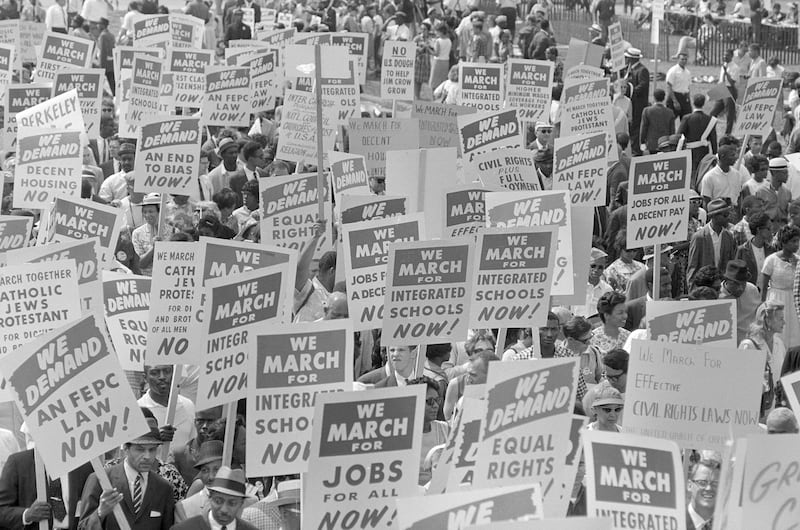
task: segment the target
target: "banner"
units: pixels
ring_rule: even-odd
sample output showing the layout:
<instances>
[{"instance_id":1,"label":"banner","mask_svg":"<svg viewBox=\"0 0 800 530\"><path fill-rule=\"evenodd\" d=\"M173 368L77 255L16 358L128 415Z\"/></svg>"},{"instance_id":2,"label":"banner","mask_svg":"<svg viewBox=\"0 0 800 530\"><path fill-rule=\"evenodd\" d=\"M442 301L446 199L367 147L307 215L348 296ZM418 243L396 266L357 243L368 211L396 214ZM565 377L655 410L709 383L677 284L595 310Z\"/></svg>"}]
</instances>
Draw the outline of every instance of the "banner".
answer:
<instances>
[{"instance_id":1,"label":"banner","mask_svg":"<svg viewBox=\"0 0 800 530\"><path fill-rule=\"evenodd\" d=\"M514 192L490 192L486 194L487 226L506 228L515 228L541 226L558 226L558 244L556 252L551 295L571 295L575 284L573 275L574 261L572 242L572 211L568 191Z\"/></svg>"},{"instance_id":2,"label":"banner","mask_svg":"<svg viewBox=\"0 0 800 530\"><path fill-rule=\"evenodd\" d=\"M169 17L171 37L170 45L172 50L178 48L200 50L203 46L203 36L205 24L203 20L195 16L178 13L170 13Z\"/></svg>"},{"instance_id":3,"label":"banner","mask_svg":"<svg viewBox=\"0 0 800 530\"><path fill-rule=\"evenodd\" d=\"M167 64L169 70L173 75L174 97L175 107L200 108L205 90L206 79L205 74L205 68L213 63L213 51L196 49L173 49L169 50Z\"/></svg>"},{"instance_id":4,"label":"banner","mask_svg":"<svg viewBox=\"0 0 800 530\"><path fill-rule=\"evenodd\" d=\"M673 343L634 340L630 354L625 401L624 429L628 432L645 436L653 436L672 441L686 449L700 448L723 451L727 440L759 431L759 412L766 359L764 350L742 350L705 345L681 344L678 349ZM737 389L731 393L725 389Z\"/></svg>"},{"instance_id":5,"label":"banner","mask_svg":"<svg viewBox=\"0 0 800 530\"><path fill-rule=\"evenodd\" d=\"M395 498L417 495L425 394L426 385L411 385L406 387L371 390L367 393L357 392L319 394L315 406L311 457L309 467L316 472L303 474L302 500L304 528L344 528L348 526L378 529L392 528L395 524Z\"/></svg>"},{"instance_id":6,"label":"banner","mask_svg":"<svg viewBox=\"0 0 800 530\"><path fill-rule=\"evenodd\" d=\"M74 259L64 259L41 263L28 263L0 268L0 326L2 333L0 344L0 354L8 354L36 337L61 326L80 317L81 311L76 264ZM3 360L2 375L8 377L11 372L8 365L9 356L5 356Z\"/></svg>"},{"instance_id":7,"label":"banner","mask_svg":"<svg viewBox=\"0 0 800 530\"><path fill-rule=\"evenodd\" d=\"M591 135L585 135L556 138L554 143L553 190L569 190L572 206L605 206L607 187L608 158L605 132Z\"/></svg>"},{"instance_id":8,"label":"banner","mask_svg":"<svg viewBox=\"0 0 800 530\"><path fill-rule=\"evenodd\" d=\"M201 103L201 112L202 122L204 126L241 127L246 127L250 125L250 69L242 67L216 66L206 66L206 73L205 96Z\"/></svg>"},{"instance_id":9,"label":"banner","mask_svg":"<svg viewBox=\"0 0 800 530\"><path fill-rule=\"evenodd\" d=\"M379 196L373 195L364 195L346 194L341 197L341 202L337 202L340 208L340 216L341 224L345 224L376 219L384 219L408 214L407 207L407 199L404 197L383 195Z\"/></svg>"},{"instance_id":10,"label":"banner","mask_svg":"<svg viewBox=\"0 0 800 530\"><path fill-rule=\"evenodd\" d=\"M17 135L18 131L17 114L28 109L44 102L51 98L52 87L46 83L32 83L30 84L15 84L9 85L5 91L3 121L4 125L3 130L3 148L14 152L17 148Z\"/></svg>"},{"instance_id":11,"label":"banner","mask_svg":"<svg viewBox=\"0 0 800 530\"><path fill-rule=\"evenodd\" d=\"M414 100L414 83L416 48L415 42L403 42L391 40L385 43L382 57L381 82L381 99L410 101Z\"/></svg>"},{"instance_id":12,"label":"banner","mask_svg":"<svg viewBox=\"0 0 800 530\"><path fill-rule=\"evenodd\" d=\"M365 85L366 83L367 64L370 41L370 36L366 33L337 32L330 35L330 44L336 46L347 46L350 56L355 59L357 68L358 84Z\"/></svg>"},{"instance_id":13,"label":"banner","mask_svg":"<svg viewBox=\"0 0 800 530\"><path fill-rule=\"evenodd\" d=\"M133 43L136 48L157 48L165 50L168 48L172 40L172 30L170 22L170 15L157 15L143 15L136 18L133 24Z\"/></svg>"},{"instance_id":14,"label":"banner","mask_svg":"<svg viewBox=\"0 0 800 530\"><path fill-rule=\"evenodd\" d=\"M76 90L85 129L89 139L99 139L101 105L103 96L103 90L106 82L105 71L101 69L64 69L57 72L54 79L53 96L58 96L72 90Z\"/></svg>"},{"instance_id":15,"label":"banner","mask_svg":"<svg viewBox=\"0 0 800 530\"><path fill-rule=\"evenodd\" d=\"M475 108L441 103L415 100L412 107L411 118L419 120L419 148L458 147L458 156L461 156L461 149L457 117L466 114L473 114L477 112Z\"/></svg>"},{"instance_id":16,"label":"banner","mask_svg":"<svg viewBox=\"0 0 800 530\"><path fill-rule=\"evenodd\" d=\"M499 523L505 521L526 521L542 518L543 513L542 509L541 488L539 484L475 490L432 496L397 498L399 530L426 530L430 529L449 530L460 530L471 525Z\"/></svg>"},{"instance_id":17,"label":"banner","mask_svg":"<svg viewBox=\"0 0 800 530\"><path fill-rule=\"evenodd\" d=\"M122 370L95 315L89 315L49 333L21 347L4 358L2 369L32 437L48 471L51 476L62 476L93 458L115 449L140 434L148 431L148 427Z\"/></svg>"},{"instance_id":18,"label":"banner","mask_svg":"<svg viewBox=\"0 0 800 530\"><path fill-rule=\"evenodd\" d=\"M388 150L419 149L419 125L416 119L400 119L388 118L384 119L362 118L358 118L349 120L349 153L365 156L368 177L386 177L385 155Z\"/></svg>"},{"instance_id":19,"label":"banner","mask_svg":"<svg viewBox=\"0 0 800 530\"><path fill-rule=\"evenodd\" d=\"M144 367L147 338L147 324L150 305L151 277L122 274L103 271L103 293L105 313L105 322L115 351L121 366L124 370L141 371Z\"/></svg>"},{"instance_id":20,"label":"banner","mask_svg":"<svg viewBox=\"0 0 800 530\"><path fill-rule=\"evenodd\" d=\"M507 74L505 98L505 108L517 110L519 121L530 122L544 121L549 123L550 105L552 98L552 82L554 66L553 62L547 61L520 59L507 59Z\"/></svg>"},{"instance_id":21,"label":"banner","mask_svg":"<svg viewBox=\"0 0 800 530\"><path fill-rule=\"evenodd\" d=\"M126 117L127 122L138 131L141 126L155 117L159 111L159 102L162 80L163 60L145 56L134 56L129 101Z\"/></svg>"},{"instance_id":22,"label":"banner","mask_svg":"<svg viewBox=\"0 0 800 530\"><path fill-rule=\"evenodd\" d=\"M283 77L280 72L279 50L261 50L252 58L245 60L239 65L250 69L250 105L252 113L274 110L277 97L282 97L282 89L281 82Z\"/></svg>"},{"instance_id":23,"label":"banner","mask_svg":"<svg viewBox=\"0 0 800 530\"><path fill-rule=\"evenodd\" d=\"M524 147L523 136L514 110L504 110L497 112L483 112L472 115L462 115L457 118L462 152L466 160L482 152L505 147Z\"/></svg>"},{"instance_id":24,"label":"banner","mask_svg":"<svg viewBox=\"0 0 800 530\"><path fill-rule=\"evenodd\" d=\"M473 240L465 237L446 241L439 240L395 243L389 247L382 336L381 343L386 346L401 346L458 341L467 336L468 330L467 314L471 299L470 280L472 264L470 249Z\"/></svg>"},{"instance_id":25,"label":"banner","mask_svg":"<svg viewBox=\"0 0 800 530\"><path fill-rule=\"evenodd\" d=\"M688 194L691 176L691 152L687 150L636 157L631 162L628 197L627 247L631 249L688 239L688 216L689 198Z\"/></svg>"},{"instance_id":26,"label":"banner","mask_svg":"<svg viewBox=\"0 0 800 530\"><path fill-rule=\"evenodd\" d=\"M308 323L270 329L268 334L257 334L255 350L249 357L248 372L253 375L248 381L248 415L252 427L247 430L247 471L251 475L304 473L308 471L308 462L311 450L312 426L315 399L322 393L347 391L352 388L353 374L353 330L348 319Z\"/></svg>"},{"instance_id":27,"label":"banner","mask_svg":"<svg viewBox=\"0 0 800 530\"><path fill-rule=\"evenodd\" d=\"M22 248L29 245L34 218L26 216L0 215L0 255L8 251Z\"/></svg>"},{"instance_id":28,"label":"banner","mask_svg":"<svg viewBox=\"0 0 800 530\"><path fill-rule=\"evenodd\" d=\"M781 435L766 435L762 434L747 437L746 458L744 462L744 478L742 502L742 528L792 528L800 518L800 492L797 487L797 471L800 467L800 450L797 445L800 436L787 434Z\"/></svg>"},{"instance_id":29,"label":"banner","mask_svg":"<svg viewBox=\"0 0 800 530\"><path fill-rule=\"evenodd\" d=\"M15 167L13 202L14 208L24 208L43 209L58 195L79 197L81 192L82 156L82 144L80 136L84 132L72 131L59 132L45 129L27 129L18 133L17 163Z\"/></svg>"},{"instance_id":30,"label":"banner","mask_svg":"<svg viewBox=\"0 0 800 530\"><path fill-rule=\"evenodd\" d=\"M37 83L42 82L53 82L56 72L62 69L69 68L87 69L91 67L94 49L93 41L79 37L66 35L60 33L46 32L41 42L41 50L34 73L33 81Z\"/></svg>"},{"instance_id":31,"label":"banner","mask_svg":"<svg viewBox=\"0 0 800 530\"><path fill-rule=\"evenodd\" d=\"M317 165L318 160L317 139L317 117L316 98L314 94L310 92L286 89L281 126L281 133L278 138L277 158L298 163L306 163ZM336 136L336 130L329 118L323 115L322 119L323 127L323 166L328 166L327 153L333 150Z\"/></svg>"},{"instance_id":32,"label":"banner","mask_svg":"<svg viewBox=\"0 0 800 530\"><path fill-rule=\"evenodd\" d=\"M151 365L174 364L190 364L186 361L189 345L195 291L200 284L200 242L181 242L155 241L154 248L149 315L147 328L146 357Z\"/></svg>"},{"instance_id":33,"label":"banner","mask_svg":"<svg viewBox=\"0 0 800 530\"><path fill-rule=\"evenodd\" d=\"M328 158L330 162L331 184L337 204L340 204L341 195L354 193L359 194L369 194L370 190L369 186L365 160L363 156L347 154L336 151L332 151L328 153Z\"/></svg>"},{"instance_id":34,"label":"banner","mask_svg":"<svg viewBox=\"0 0 800 530\"><path fill-rule=\"evenodd\" d=\"M477 234L486 226L485 205L485 195L487 189L470 185L464 185L445 191L443 215L444 217L442 238L453 238L465 235Z\"/></svg>"},{"instance_id":35,"label":"banner","mask_svg":"<svg viewBox=\"0 0 800 530\"><path fill-rule=\"evenodd\" d=\"M772 124L777 105L782 96L782 78L749 78L741 100L742 103L732 133L740 138L746 135L766 137L772 131Z\"/></svg>"},{"instance_id":36,"label":"banner","mask_svg":"<svg viewBox=\"0 0 800 530\"><path fill-rule=\"evenodd\" d=\"M344 268L348 273L346 278L349 312L354 322L353 326L355 331L381 327L383 317L389 247L391 243L407 241L418 241L424 238L423 213L421 213L342 225Z\"/></svg>"},{"instance_id":37,"label":"banner","mask_svg":"<svg viewBox=\"0 0 800 530\"><path fill-rule=\"evenodd\" d=\"M476 108L479 111L499 111L502 107L504 91L504 65L495 63L476 63L458 62L459 72L460 88L457 104Z\"/></svg>"},{"instance_id":38,"label":"banner","mask_svg":"<svg viewBox=\"0 0 800 530\"><path fill-rule=\"evenodd\" d=\"M254 354L255 345L251 337L269 325L289 322L291 318L296 262L290 262L206 281L204 292L208 314L204 317L202 337L206 337L201 352L203 360L198 387L196 407L201 410L246 398L248 363L248 355Z\"/></svg>"},{"instance_id":39,"label":"banner","mask_svg":"<svg viewBox=\"0 0 800 530\"><path fill-rule=\"evenodd\" d=\"M554 249L557 227L546 227L507 229L486 229L477 235L477 257L471 280L472 302L469 307L469 326L476 329L493 328L542 327L546 325L555 255Z\"/></svg>"},{"instance_id":40,"label":"banner","mask_svg":"<svg viewBox=\"0 0 800 530\"><path fill-rule=\"evenodd\" d=\"M569 440L578 374L578 359L543 359L498 363L492 365L488 372L486 387L486 412L481 421L480 440L477 450L473 488L504 486L541 482L546 514L551 512L546 506L559 500L570 444Z\"/></svg>"},{"instance_id":41,"label":"banner","mask_svg":"<svg viewBox=\"0 0 800 530\"><path fill-rule=\"evenodd\" d=\"M479 181L487 188L513 190L531 190L538 191L542 189L534 161L534 153L530 149L516 148L501 148L484 152L463 161L466 180L474 182Z\"/></svg>"},{"instance_id":42,"label":"banner","mask_svg":"<svg viewBox=\"0 0 800 530\"><path fill-rule=\"evenodd\" d=\"M100 250L98 238L75 240L23 248L8 252L5 256L7 263L39 263L60 262L64 260L74 260L78 287L78 293L77 297L82 316L90 313L101 314L103 309L102 288L100 273Z\"/></svg>"},{"instance_id":43,"label":"banner","mask_svg":"<svg viewBox=\"0 0 800 530\"><path fill-rule=\"evenodd\" d=\"M655 341L674 343L701 344L711 344L734 349L738 347L737 334L737 325L736 300L704 300L660 301L646 300L646 319L649 338Z\"/></svg>"},{"instance_id":44,"label":"banner","mask_svg":"<svg viewBox=\"0 0 800 530\"><path fill-rule=\"evenodd\" d=\"M135 191L145 193L156 192L191 196L198 188L199 155L201 146L200 119L195 117L161 116L148 117L141 125L137 144L134 169L135 175Z\"/></svg>"},{"instance_id":45,"label":"banner","mask_svg":"<svg viewBox=\"0 0 800 530\"><path fill-rule=\"evenodd\" d=\"M582 433L586 456L587 511L589 516L612 517L612 528L644 530L659 528L678 530L686 530L686 514L685 487L680 451L674 442L643 436L588 430Z\"/></svg>"},{"instance_id":46,"label":"banner","mask_svg":"<svg viewBox=\"0 0 800 530\"><path fill-rule=\"evenodd\" d=\"M45 238L45 242L59 242L97 237L99 242L101 260L105 263L112 263L120 231L123 222L121 209L85 199L56 196L50 215L50 223Z\"/></svg>"}]
</instances>

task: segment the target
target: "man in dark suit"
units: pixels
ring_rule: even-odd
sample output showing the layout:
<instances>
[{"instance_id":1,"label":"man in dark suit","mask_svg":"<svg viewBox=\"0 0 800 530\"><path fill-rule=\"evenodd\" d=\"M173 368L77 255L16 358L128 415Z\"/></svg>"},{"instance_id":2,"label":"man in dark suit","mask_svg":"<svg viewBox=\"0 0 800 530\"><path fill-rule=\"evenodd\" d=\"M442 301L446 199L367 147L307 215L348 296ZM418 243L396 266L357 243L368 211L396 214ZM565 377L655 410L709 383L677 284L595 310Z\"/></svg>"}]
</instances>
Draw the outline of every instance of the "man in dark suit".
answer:
<instances>
[{"instance_id":1,"label":"man in dark suit","mask_svg":"<svg viewBox=\"0 0 800 530\"><path fill-rule=\"evenodd\" d=\"M689 475L688 488L688 500L686 514L686 530L711 530L713 526L713 514L715 509L717 489L719 485L720 466L717 461L702 459L694 465Z\"/></svg>"},{"instance_id":2,"label":"man in dark suit","mask_svg":"<svg viewBox=\"0 0 800 530\"><path fill-rule=\"evenodd\" d=\"M113 57L113 51L115 46L116 40L109 30L109 20L105 18L101 18L97 26L99 33L97 36L97 66L105 71L105 75L111 92L113 96L116 90Z\"/></svg>"},{"instance_id":3,"label":"man in dark suit","mask_svg":"<svg viewBox=\"0 0 800 530\"><path fill-rule=\"evenodd\" d=\"M678 128L677 134L683 138L683 147L692 150L692 188L697 180L697 168L704 156L711 152L717 154L717 142L716 125L717 119L706 114L703 110L707 97L703 94L696 94L692 99L693 110L691 114L683 117Z\"/></svg>"},{"instance_id":4,"label":"man in dark suit","mask_svg":"<svg viewBox=\"0 0 800 530\"><path fill-rule=\"evenodd\" d=\"M645 277L647 288L647 294L626 302L627 317L624 328L630 331L640 328L643 319L646 315L646 305L648 300L653 300L654 271L653 268L648 268L645 272ZM669 299L672 291L672 281L670 271L666 267L662 267L660 275L659 299Z\"/></svg>"},{"instance_id":5,"label":"man in dark suit","mask_svg":"<svg viewBox=\"0 0 800 530\"><path fill-rule=\"evenodd\" d=\"M634 155L641 155L639 136L642 116L644 109L648 104L650 76L649 70L641 63L642 54L641 50L634 48L628 48L624 54L627 64L627 79L630 86L632 110L632 117L629 130L631 147Z\"/></svg>"},{"instance_id":6,"label":"man in dark suit","mask_svg":"<svg viewBox=\"0 0 800 530\"><path fill-rule=\"evenodd\" d=\"M68 528L73 530L77 528L76 508L84 484L92 469L89 463L83 465L68 474L68 484L65 492L60 479L48 479L47 501L37 501L35 464L34 459L34 449L13 453L8 459L0 476L0 528L9 529L38 528L37 521L46 520L51 523L51 528Z\"/></svg>"},{"instance_id":7,"label":"man in dark suit","mask_svg":"<svg viewBox=\"0 0 800 530\"><path fill-rule=\"evenodd\" d=\"M103 165L113 160L111 144L111 139L117 134L117 126L113 116L109 116L103 115L100 120L98 138L89 140L89 147L94 155L97 166L103 169ZM113 162L110 167L113 169ZM104 178L107 176L104 171Z\"/></svg>"},{"instance_id":8,"label":"man in dark suit","mask_svg":"<svg viewBox=\"0 0 800 530\"><path fill-rule=\"evenodd\" d=\"M687 269L687 281L691 291L696 272L703 266L712 265L717 267L719 271L725 270L728 261L735 258L736 246L733 236L727 229L729 215L731 208L724 199L719 198L709 201L707 209L707 214L710 221L704 226L696 231L690 242Z\"/></svg>"},{"instance_id":9,"label":"man in dark suit","mask_svg":"<svg viewBox=\"0 0 800 530\"><path fill-rule=\"evenodd\" d=\"M228 528L234 523L237 530L257 530L256 527L240 518L246 495L246 481L244 473L241 469L233 470L226 466L220 468L215 477L205 486L209 492L210 509L207 514L195 516L173 527L176 530L210 530L214 528Z\"/></svg>"},{"instance_id":10,"label":"man in dark suit","mask_svg":"<svg viewBox=\"0 0 800 530\"><path fill-rule=\"evenodd\" d=\"M649 154L654 154L658 152L658 147L659 139L664 136L670 136L675 132L674 121L674 115L671 110L666 107L664 103L665 97L665 91L662 89L654 89L654 104L645 108L642 114L639 139L640 143L640 147L643 152L646 149Z\"/></svg>"},{"instance_id":11,"label":"man in dark suit","mask_svg":"<svg viewBox=\"0 0 800 530\"><path fill-rule=\"evenodd\" d=\"M107 472L113 489L103 491L95 474L90 475L83 492L79 529L84 530L118 530L119 526L112 512L115 506L119 504L132 530L168 530L174 523L174 499L171 485L153 470L157 464L157 454L161 447L162 442L158 429L151 426L151 431L123 445L125 456L123 463L109 468Z\"/></svg>"}]
</instances>

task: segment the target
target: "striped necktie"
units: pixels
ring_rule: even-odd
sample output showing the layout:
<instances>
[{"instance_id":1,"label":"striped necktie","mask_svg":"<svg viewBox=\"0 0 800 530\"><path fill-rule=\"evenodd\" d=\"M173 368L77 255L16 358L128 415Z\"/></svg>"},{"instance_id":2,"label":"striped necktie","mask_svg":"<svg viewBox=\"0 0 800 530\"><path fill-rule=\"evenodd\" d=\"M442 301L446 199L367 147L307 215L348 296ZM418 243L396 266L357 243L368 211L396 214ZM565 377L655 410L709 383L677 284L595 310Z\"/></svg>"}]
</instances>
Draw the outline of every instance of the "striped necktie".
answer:
<instances>
[{"instance_id":1,"label":"striped necktie","mask_svg":"<svg viewBox=\"0 0 800 530\"><path fill-rule=\"evenodd\" d=\"M143 490L142 477L140 472L136 477L134 484L133 497L134 512L137 514L140 512L142 506L143 496Z\"/></svg>"}]
</instances>

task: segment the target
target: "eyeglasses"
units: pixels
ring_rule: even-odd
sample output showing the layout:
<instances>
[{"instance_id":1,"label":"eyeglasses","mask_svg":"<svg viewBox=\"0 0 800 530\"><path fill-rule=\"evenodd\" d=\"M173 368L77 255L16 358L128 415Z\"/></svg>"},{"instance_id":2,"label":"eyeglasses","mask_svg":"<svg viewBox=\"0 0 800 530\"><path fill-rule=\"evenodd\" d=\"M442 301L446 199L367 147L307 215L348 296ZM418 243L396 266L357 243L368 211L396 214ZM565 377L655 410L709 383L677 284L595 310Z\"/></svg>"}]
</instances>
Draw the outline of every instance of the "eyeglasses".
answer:
<instances>
[{"instance_id":1,"label":"eyeglasses","mask_svg":"<svg viewBox=\"0 0 800 530\"><path fill-rule=\"evenodd\" d=\"M611 412L618 413L622 410L623 407L619 406L617 407L601 407L599 408L607 414L610 414Z\"/></svg>"},{"instance_id":2,"label":"eyeglasses","mask_svg":"<svg viewBox=\"0 0 800 530\"><path fill-rule=\"evenodd\" d=\"M437 398L427 398L425 402L427 406L434 406L439 404L439 399Z\"/></svg>"},{"instance_id":3,"label":"eyeglasses","mask_svg":"<svg viewBox=\"0 0 800 530\"><path fill-rule=\"evenodd\" d=\"M702 489L704 489L710 486L713 489L717 489L719 485L718 481L698 480L692 479L691 481L695 484Z\"/></svg>"},{"instance_id":4,"label":"eyeglasses","mask_svg":"<svg viewBox=\"0 0 800 530\"><path fill-rule=\"evenodd\" d=\"M624 374L625 373L621 373L616 375L610 375L606 373L606 378L608 381L617 382Z\"/></svg>"}]
</instances>

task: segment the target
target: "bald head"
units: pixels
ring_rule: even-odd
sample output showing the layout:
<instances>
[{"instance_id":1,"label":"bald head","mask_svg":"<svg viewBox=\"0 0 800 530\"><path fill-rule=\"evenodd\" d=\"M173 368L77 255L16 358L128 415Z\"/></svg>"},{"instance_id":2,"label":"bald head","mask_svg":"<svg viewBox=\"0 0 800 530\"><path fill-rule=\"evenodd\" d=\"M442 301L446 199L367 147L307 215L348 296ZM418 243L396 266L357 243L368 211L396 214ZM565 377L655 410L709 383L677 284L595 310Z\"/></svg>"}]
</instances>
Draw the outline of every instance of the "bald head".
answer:
<instances>
[{"instance_id":1,"label":"bald head","mask_svg":"<svg viewBox=\"0 0 800 530\"><path fill-rule=\"evenodd\" d=\"M779 407L771 411L766 420L767 430L768 434L800 433L800 428L798 425L798 421L794 414L789 408L783 407Z\"/></svg>"},{"instance_id":2,"label":"bald head","mask_svg":"<svg viewBox=\"0 0 800 530\"><path fill-rule=\"evenodd\" d=\"M345 319L349 317L346 294L341 292L332 292L327 299L327 306L325 309L325 313L324 320Z\"/></svg>"}]
</instances>

